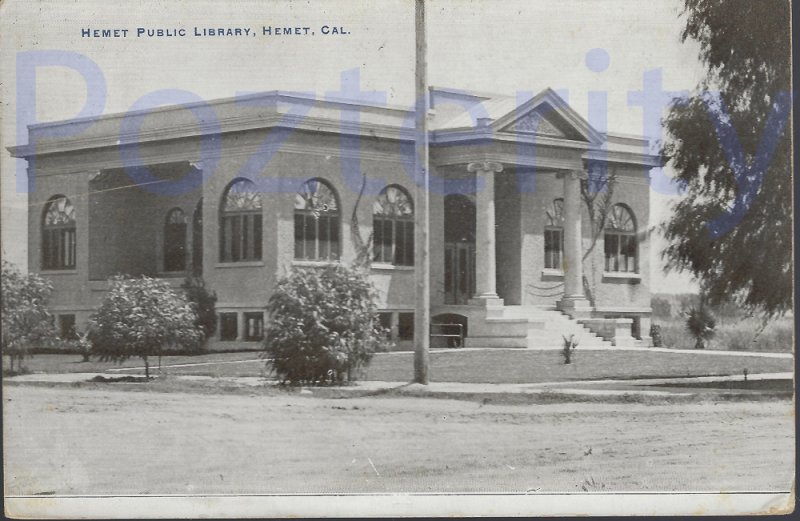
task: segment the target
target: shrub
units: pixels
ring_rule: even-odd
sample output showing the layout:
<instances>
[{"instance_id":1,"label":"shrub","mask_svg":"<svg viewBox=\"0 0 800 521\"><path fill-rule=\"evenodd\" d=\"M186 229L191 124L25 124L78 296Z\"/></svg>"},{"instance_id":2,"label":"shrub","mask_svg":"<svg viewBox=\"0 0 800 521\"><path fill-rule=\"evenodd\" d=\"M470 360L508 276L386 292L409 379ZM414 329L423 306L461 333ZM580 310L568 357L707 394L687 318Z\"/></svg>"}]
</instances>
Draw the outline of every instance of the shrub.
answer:
<instances>
[{"instance_id":1,"label":"shrub","mask_svg":"<svg viewBox=\"0 0 800 521\"><path fill-rule=\"evenodd\" d=\"M386 330L380 326L375 300L376 292L363 270L336 265L320 269L299 269L278 281L267 307L270 314L270 322L266 332L264 344L268 367L285 383L298 384L337 384L354 380L358 373L371 359L376 349L380 349L386 341Z\"/></svg>"},{"instance_id":2,"label":"shrub","mask_svg":"<svg viewBox=\"0 0 800 521\"><path fill-rule=\"evenodd\" d=\"M572 353L579 343L574 339L574 335L571 334L568 338L562 335L564 342L562 350L562 355L564 359L564 364L571 364L571 359Z\"/></svg>"},{"instance_id":3,"label":"shrub","mask_svg":"<svg viewBox=\"0 0 800 521\"><path fill-rule=\"evenodd\" d=\"M118 276L110 279L110 288L100 308L90 319L89 337L92 344L92 353L98 356L101 361L122 361L134 356L142 358L145 364L146 377L150 378L148 356L157 356L187 349L199 349L203 338L201 330L195 326L196 314L184 296L172 290L167 282L143 276L139 278L129 278Z\"/></svg>"},{"instance_id":4,"label":"shrub","mask_svg":"<svg viewBox=\"0 0 800 521\"><path fill-rule=\"evenodd\" d=\"M20 371L23 357L31 355L31 345L50 345L56 338L52 316L47 309L47 303L52 290L50 282L33 273L23 275L12 263L2 260L2 291L0 309L2 320L2 353L10 357L9 372L13 373L14 362L16 358Z\"/></svg>"},{"instance_id":5,"label":"shrub","mask_svg":"<svg viewBox=\"0 0 800 521\"><path fill-rule=\"evenodd\" d=\"M663 342L661 330L661 326L657 324L651 324L650 331L650 335L654 347L663 347Z\"/></svg>"},{"instance_id":6,"label":"shrub","mask_svg":"<svg viewBox=\"0 0 800 521\"><path fill-rule=\"evenodd\" d=\"M691 308L686 315L686 328L695 341L695 349L703 349L708 341L714 337L716 321L710 311L704 306L700 305Z\"/></svg>"},{"instance_id":7,"label":"shrub","mask_svg":"<svg viewBox=\"0 0 800 521\"><path fill-rule=\"evenodd\" d=\"M215 308L217 297L215 292L211 291L207 288L203 279L199 277L187 277L181 287L185 294L187 301L194 305L196 314L195 324L203 333L204 339L208 339L216 332L217 324L217 316Z\"/></svg>"},{"instance_id":8,"label":"shrub","mask_svg":"<svg viewBox=\"0 0 800 521\"><path fill-rule=\"evenodd\" d=\"M88 339L87 334L79 335L77 339L57 339L53 341L45 347L35 347L30 350L35 354L51 354L74 355L81 355L84 362L89 360L92 353L91 343Z\"/></svg>"}]
</instances>

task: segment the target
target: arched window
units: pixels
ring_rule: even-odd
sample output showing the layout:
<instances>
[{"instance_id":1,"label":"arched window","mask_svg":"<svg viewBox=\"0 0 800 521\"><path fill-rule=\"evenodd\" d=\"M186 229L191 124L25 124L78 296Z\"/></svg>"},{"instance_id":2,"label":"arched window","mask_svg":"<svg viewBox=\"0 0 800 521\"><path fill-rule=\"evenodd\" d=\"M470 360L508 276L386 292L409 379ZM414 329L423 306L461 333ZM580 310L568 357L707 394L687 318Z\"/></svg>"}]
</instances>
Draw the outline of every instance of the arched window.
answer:
<instances>
[{"instance_id":1,"label":"arched window","mask_svg":"<svg viewBox=\"0 0 800 521\"><path fill-rule=\"evenodd\" d=\"M245 179L239 179L233 181L228 187L223 196L220 213L220 261L225 262L234 262L262 260L262 199L253 182Z\"/></svg>"},{"instance_id":2,"label":"arched window","mask_svg":"<svg viewBox=\"0 0 800 521\"><path fill-rule=\"evenodd\" d=\"M76 231L75 208L66 196L55 196L49 200L44 209L42 224L42 269L53 270L72 269L76 267Z\"/></svg>"},{"instance_id":3,"label":"arched window","mask_svg":"<svg viewBox=\"0 0 800 521\"><path fill-rule=\"evenodd\" d=\"M179 208L172 208L167 215L164 227L164 243L163 247L164 261L164 269L169 272L182 271L186 270L186 253L187 223L185 213Z\"/></svg>"},{"instance_id":4,"label":"arched window","mask_svg":"<svg viewBox=\"0 0 800 521\"><path fill-rule=\"evenodd\" d=\"M391 263L397 265L413 266L414 262L414 210L410 197L404 189L396 185L389 185L379 195L373 206L374 258L376 262Z\"/></svg>"},{"instance_id":5,"label":"arched window","mask_svg":"<svg viewBox=\"0 0 800 521\"><path fill-rule=\"evenodd\" d=\"M296 195L294 217L295 227L295 258L307 260L338 260L340 253L339 235L340 223L340 214L338 200L331 186L321 179L316 178L306 181Z\"/></svg>"},{"instance_id":6,"label":"arched window","mask_svg":"<svg viewBox=\"0 0 800 521\"><path fill-rule=\"evenodd\" d=\"M604 244L605 254L605 272L638 272L638 249L636 235L636 226L634 217L629 208L621 204L615 204L608 216L605 228Z\"/></svg>"},{"instance_id":7,"label":"arched window","mask_svg":"<svg viewBox=\"0 0 800 521\"><path fill-rule=\"evenodd\" d=\"M545 268L562 270L563 254L564 247L563 245L564 239L563 230L564 220L563 209L564 203L563 199L559 198L554 200L550 208L546 211L545 220L544 240L545 258Z\"/></svg>"}]
</instances>

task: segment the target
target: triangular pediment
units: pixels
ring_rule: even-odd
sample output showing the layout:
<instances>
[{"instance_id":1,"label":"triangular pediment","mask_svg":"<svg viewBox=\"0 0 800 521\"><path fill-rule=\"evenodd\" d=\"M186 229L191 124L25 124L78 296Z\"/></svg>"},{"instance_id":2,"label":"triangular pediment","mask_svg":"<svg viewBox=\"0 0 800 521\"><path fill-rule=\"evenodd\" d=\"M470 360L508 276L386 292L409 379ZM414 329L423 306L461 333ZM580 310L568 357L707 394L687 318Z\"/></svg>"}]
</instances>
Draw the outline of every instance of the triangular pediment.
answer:
<instances>
[{"instance_id":1,"label":"triangular pediment","mask_svg":"<svg viewBox=\"0 0 800 521\"><path fill-rule=\"evenodd\" d=\"M546 89L520 106L494 121L492 125L497 131L522 135L535 135L594 143L602 141L602 136L594 129L558 95L550 89Z\"/></svg>"},{"instance_id":2,"label":"triangular pediment","mask_svg":"<svg viewBox=\"0 0 800 521\"><path fill-rule=\"evenodd\" d=\"M526 134L532 134L563 138L575 137L574 132L570 133L568 129L563 129L563 125L561 125L544 115L542 110L534 110L523 116L501 130L506 132L510 132ZM573 136L569 136L568 134L573 134Z\"/></svg>"}]
</instances>

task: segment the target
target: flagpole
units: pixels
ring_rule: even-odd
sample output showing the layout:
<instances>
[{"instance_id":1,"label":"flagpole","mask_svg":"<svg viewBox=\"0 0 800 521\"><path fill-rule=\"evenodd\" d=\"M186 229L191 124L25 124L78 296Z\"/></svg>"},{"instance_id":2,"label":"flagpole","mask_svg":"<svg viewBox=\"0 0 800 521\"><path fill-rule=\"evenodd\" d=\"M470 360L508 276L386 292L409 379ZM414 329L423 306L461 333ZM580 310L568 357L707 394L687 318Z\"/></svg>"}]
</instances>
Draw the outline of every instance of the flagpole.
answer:
<instances>
[{"instance_id":1,"label":"flagpole","mask_svg":"<svg viewBox=\"0 0 800 521\"><path fill-rule=\"evenodd\" d=\"M430 315L430 278L429 237L430 215L428 119L428 94L424 0L415 0L415 101L415 173L416 177L415 234L415 299L416 305L414 325L414 342L415 346L414 367L414 382L427 385L429 381Z\"/></svg>"}]
</instances>

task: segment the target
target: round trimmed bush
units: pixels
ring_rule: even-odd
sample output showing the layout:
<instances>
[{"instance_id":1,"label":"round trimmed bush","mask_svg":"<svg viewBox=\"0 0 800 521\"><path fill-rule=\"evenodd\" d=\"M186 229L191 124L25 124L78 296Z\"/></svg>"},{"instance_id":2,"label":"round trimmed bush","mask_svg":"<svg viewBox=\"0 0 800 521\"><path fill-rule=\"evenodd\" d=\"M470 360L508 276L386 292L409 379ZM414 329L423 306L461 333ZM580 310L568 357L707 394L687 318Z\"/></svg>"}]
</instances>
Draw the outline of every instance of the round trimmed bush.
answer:
<instances>
[{"instance_id":1,"label":"round trimmed bush","mask_svg":"<svg viewBox=\"0 0 800 521\"><path fill-rule=\"evenodd\" d=\"M264 339L264 353L268 366L284 383L312 385L339 384L356 379L360 370L369 363L375 351L384 347L386 332L380 325L376 303L376 291L363 270L337 265L321 268L299 269L279 280L267 306L271 318Z\"/></svg>"}]
</instances>

